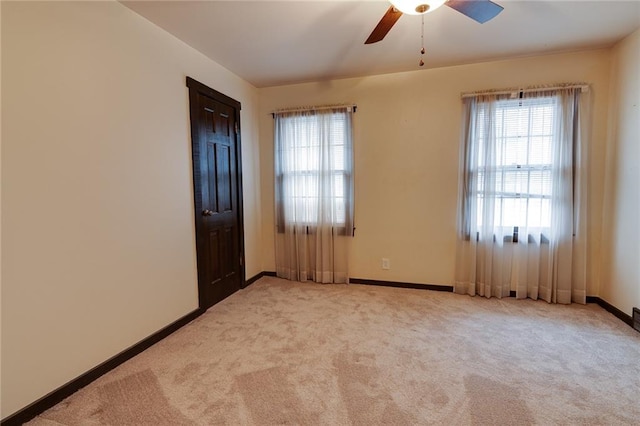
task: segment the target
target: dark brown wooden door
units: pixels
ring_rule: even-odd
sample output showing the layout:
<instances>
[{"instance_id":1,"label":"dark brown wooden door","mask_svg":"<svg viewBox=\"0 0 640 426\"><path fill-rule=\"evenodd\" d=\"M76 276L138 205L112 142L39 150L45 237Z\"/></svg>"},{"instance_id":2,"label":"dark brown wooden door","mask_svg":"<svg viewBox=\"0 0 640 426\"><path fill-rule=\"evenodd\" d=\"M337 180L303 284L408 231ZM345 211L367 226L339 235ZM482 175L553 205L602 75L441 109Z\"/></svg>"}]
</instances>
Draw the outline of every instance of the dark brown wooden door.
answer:
<instances>
[{"instance_id":1,"label":"dark brown wooden door","mask_svg":"<svg viewBox=\"0 0 640 426\"><path fill-rule=\"evenodd\" d=\"M244 254L243 245L241 175L239 121L240 103L187 77L190 96L193 170L199 298L200 307L206 309L240 289L244 282Z\"/></svg>"}]
</instances>

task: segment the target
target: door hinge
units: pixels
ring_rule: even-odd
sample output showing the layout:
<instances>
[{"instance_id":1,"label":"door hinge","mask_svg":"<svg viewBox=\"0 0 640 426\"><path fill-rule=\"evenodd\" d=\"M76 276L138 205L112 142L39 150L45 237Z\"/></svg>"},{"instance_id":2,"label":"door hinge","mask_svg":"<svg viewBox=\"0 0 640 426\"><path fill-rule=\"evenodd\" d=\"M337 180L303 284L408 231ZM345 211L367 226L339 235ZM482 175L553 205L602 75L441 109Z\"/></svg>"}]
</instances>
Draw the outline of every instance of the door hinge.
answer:
<instances>
[{"instance_id":1,"label":"door hinge","mask_svg":"<svg viewBox=\"0 0 640 426\"><path fill-rule=\"evenodd\" d=\"M238 126L238 122L236 120L235 125L235 133L238 134L239 132Z\"/></svg>"},{"instance_id":2,"label":"door hinge","mask_svg":"<svg viewBox=\"0 0 640 426\"><path fill-rule=\"evenodd\" d=\"M243 266L243 259L241 255L240 254L239 261L240 266Z\"/></svg>"}]
</instances>

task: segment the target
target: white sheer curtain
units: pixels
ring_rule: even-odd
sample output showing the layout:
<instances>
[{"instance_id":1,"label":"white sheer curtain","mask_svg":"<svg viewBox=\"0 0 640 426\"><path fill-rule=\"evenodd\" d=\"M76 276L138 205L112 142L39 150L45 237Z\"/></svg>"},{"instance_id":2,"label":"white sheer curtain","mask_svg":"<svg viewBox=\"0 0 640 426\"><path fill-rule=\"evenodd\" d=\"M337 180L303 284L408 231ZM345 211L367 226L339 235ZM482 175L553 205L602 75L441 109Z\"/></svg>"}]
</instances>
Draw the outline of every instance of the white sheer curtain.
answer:
<instances>
[{"instance_id":1,"label":"white sheer curtain","mask_svg":"<svg viewBox=\"0 0 640 426\"><path fill-rule=\"evenodd\" d=\"M461 180L455 286L456 293L494 297L509 296L514 289L517 298L540 298L552 303L586 303L586 201L587 139L585 129L589 95L578 87L522 91L515 99L513 94L488 94L465 97Z\"/></svg>"},{"instance_id":2,"label":"white sheer curtain","mask_svg":"<svg viewBox=\"0 0 640 426\"><path fill-rule=\"evenodd\" d=\"M348 251L353 229L353 201L352 106L280 112L275 113L275 160L276 248L276 272L278 277L300 281L312 280L323 283L348 283Z\"/></svg>"}]
</instances>

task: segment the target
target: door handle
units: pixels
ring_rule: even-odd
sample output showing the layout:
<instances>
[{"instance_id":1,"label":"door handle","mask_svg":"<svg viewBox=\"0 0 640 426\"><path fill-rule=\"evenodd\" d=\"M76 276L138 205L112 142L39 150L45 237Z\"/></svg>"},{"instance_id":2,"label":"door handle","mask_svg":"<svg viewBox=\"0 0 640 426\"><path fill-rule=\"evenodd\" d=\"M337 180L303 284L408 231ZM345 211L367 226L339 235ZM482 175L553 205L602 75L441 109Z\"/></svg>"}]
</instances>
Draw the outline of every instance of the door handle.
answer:
<instances>
[{"instance_id":1,"label":"door handle","mask_svg":"<svg viewBox=\"0 0 640 426\"><path fill-rule=\"evenodd\" d=\"M211 216L213 215L213 211L206 209L202 211L202 215L205 216Z\"/></svg>"}]
</instances>

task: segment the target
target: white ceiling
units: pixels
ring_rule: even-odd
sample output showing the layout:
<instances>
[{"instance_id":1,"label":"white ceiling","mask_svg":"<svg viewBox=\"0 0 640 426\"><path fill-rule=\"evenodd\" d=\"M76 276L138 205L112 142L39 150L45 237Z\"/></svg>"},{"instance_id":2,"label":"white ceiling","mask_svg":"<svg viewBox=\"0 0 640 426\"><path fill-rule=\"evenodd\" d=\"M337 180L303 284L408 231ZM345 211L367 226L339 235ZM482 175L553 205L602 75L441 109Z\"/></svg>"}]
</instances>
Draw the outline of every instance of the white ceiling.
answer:
<instances>
[{"instance_id":1,"label":"white ceiling","mask_svg":"<svg viewBox=\"0 0 640 426\"><path fill-rule=\"evenodd\" d=\"M383 41L368 46L363 43L390 5L387 1L121 1L128 7L169 32L257 87L413 70L419 69L421 16L403 15ZM482 25L446 6L425 15L425 68L430 68L523 56L609 46L640 27L640 1L601 1L495 0L505 8L496 18Z\"/></svg>"}]
</instances>

